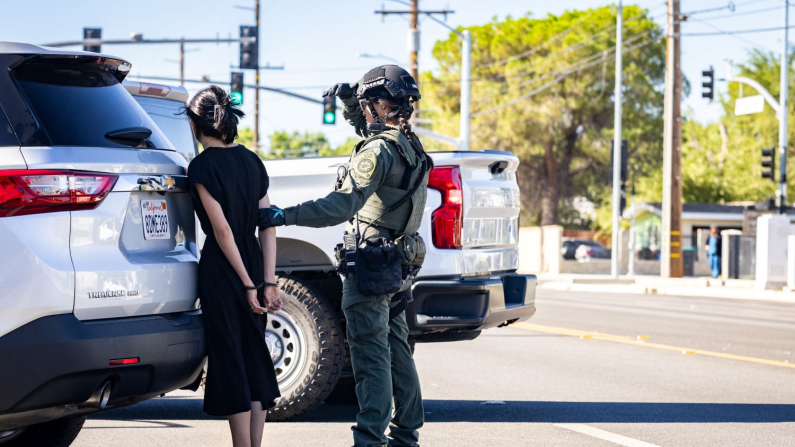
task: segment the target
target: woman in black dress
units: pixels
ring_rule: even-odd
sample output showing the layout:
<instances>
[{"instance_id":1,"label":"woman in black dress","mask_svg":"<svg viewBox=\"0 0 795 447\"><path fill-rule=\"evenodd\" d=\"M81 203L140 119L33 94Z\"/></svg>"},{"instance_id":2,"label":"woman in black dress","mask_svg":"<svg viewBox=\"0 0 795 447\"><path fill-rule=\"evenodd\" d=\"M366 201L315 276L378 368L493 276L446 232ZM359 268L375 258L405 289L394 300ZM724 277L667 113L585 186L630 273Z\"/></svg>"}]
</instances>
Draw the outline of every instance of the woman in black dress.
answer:
<instances>
[{"instance_id":1,"label":"woman in black dress","mask_svg":"<svg viewBox=\"0 0 795 447\"><path fill-rule=\"evenodd\" d=\"M234 447L260 447L267 411L280 395L273 364L265 340L266 313L279 311L282 305L275 277L276 238L274 228L260 231L259 244L255 235L258 209L270 206L268 195L268 177L262 162L256 154L234 141L237 136L237 122L244 114L233 105L230 96L218 86L212 86L196 94L186 107L194 134L205 150L190 163L188 170L190 189L202 228L207 235L199 265L199 294L201 301L209 356L204 405L204 411L211 415L228 416Z\"/></svg>"}]
</instances>

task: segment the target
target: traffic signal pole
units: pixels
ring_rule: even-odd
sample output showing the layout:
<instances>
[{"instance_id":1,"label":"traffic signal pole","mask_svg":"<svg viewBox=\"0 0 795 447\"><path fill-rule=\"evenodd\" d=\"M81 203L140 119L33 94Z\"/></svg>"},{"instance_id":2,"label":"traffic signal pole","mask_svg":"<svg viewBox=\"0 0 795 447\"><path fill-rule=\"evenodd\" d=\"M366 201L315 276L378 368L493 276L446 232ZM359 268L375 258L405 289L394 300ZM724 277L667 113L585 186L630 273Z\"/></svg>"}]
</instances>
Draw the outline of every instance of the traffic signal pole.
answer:
<instances>
[{"instance_id":1,"label":"traffic signal pole","mask_svg":"<svg viewBox=\"0 0 795 447\"><path fill-rule=\"evenodd\" d=\"M619 271L620 238L621 194L621 172L622 140L622 93L621 89L622 81L622 45L623 19L622 2L619 0L617 14L616 39L615 96L613 159L613 182L612 205L612 241L611 264L611 276L618 279Z\"/></svg>"},{"instance_id":2,"label":"traffic signal pole","mask_svg":"<svg viewBox=\"0 0 795 447\"><path fill-rule=\"evenodd\" d=\"M787 202L787 151L788 137L787 133L788 129L788 80L789 74L788 51L788 32L789 22L788 18L789 0L784 0L784 19L780 77L779 122L779 134L778 138L779 160L779 183L776 195L776 200L779 214L786 214Z\"/></svg>"}]
</instances>

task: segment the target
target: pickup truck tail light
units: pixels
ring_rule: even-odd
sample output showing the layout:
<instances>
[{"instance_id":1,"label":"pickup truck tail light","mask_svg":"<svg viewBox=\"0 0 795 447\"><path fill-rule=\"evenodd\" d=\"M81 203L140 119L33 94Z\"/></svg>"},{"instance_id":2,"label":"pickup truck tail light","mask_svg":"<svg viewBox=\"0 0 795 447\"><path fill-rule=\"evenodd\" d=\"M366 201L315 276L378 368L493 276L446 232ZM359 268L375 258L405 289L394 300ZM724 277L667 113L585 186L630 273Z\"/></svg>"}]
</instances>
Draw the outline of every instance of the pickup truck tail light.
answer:
<instances>
[{"instance_id":1,"label":"pickup truck tail light","mask_svg":"<svg viewBox=\"0 0 795 447\"><path fill-rule=\"evenodd\" d=\"M429 187L438 190L442 195L442 205L432 213L432 235L434 247L442 249L459 249L463 246L461 242L463 213L463 195L460 169L456 166L441 166L433 168L429 176Z\"/></svg>"},{"instance_id":2,"label":"pickup truck tail light","mask_svg":"<svg viewBox=\"0 0 795 447\"><path fill-rule=\"evenodd\" d=\"M70 211L92 209L97 207L116 183L118 176L111 174L57 170L0 170L0 218L5 217L63 211Z\"/></svg>"}]
</instances>

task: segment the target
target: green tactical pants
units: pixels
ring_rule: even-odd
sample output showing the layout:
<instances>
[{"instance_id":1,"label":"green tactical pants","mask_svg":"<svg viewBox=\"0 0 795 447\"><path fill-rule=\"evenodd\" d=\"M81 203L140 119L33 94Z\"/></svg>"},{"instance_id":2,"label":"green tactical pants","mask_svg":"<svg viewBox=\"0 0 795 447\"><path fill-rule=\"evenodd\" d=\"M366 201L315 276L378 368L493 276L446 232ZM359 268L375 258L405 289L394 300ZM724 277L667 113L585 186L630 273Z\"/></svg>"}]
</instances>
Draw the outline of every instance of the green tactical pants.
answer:
<instances>
[{"instance_id":1,"label":"green tactical pants","mask_svg":"<svg viewBox=\"0 0 795 447\"><path fill-rule=\"evenodd\" d=\"M343 309L347 323L347 333L356 385L356 392L360 408L356 426L352 427L355 447L387 446L394 447L418 447L418 431L424 423L424 412L418 375L407 339L408 331L405 312L390 321L389 312L391 295L364 296L359 293L354 275L348 275L343 282ZM385 437L386 428L389 427L389 437Z\"/></svg>"}]
</instances>

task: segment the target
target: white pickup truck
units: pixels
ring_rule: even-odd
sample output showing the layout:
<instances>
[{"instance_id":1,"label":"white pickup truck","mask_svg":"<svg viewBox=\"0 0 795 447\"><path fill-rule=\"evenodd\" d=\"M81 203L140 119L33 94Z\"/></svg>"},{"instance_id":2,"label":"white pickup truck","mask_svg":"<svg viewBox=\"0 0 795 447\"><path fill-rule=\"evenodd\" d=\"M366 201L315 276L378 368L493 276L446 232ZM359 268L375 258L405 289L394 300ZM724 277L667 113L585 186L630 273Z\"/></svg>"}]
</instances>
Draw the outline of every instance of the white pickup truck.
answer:
<instances>
[{"instance_id":1,"label":"white pickup truck","mask_svg":"<svg viewBox=\"0 0 795 447\"><path fill-rule=\"evenodd\" d=\"M413 288L413 300L406 311L413 343L471 340L488 328L505 326L531 317L535 311L536 277L516 274L518 263L519 193L516 176L519 160L512 153L486 150L466 152L431 152L435 167L430 176L428 196L420 232L428 247L425 263ZM344 225L326 228L280 227L277 231L277 269L285 303L282 311L269 315L266 338L276 369L282 396L268 416L271 421L292 419L327 400L338 402L355 402L354 385L345 339L345 320L340 307L342 289L340 277L335 273L334 248L342 239ZM325 196L332 190L339 167L349 162L347 157L268 160L264 162L271 180L269 193L272 203L284 207ZM190 159L197 149L185 136L189 129L186 116L176 114L186 96L185 90L126 81L126 86L178 150ZM168 93L178 89L180 94Z\"/></svg>"}]
</instances>

